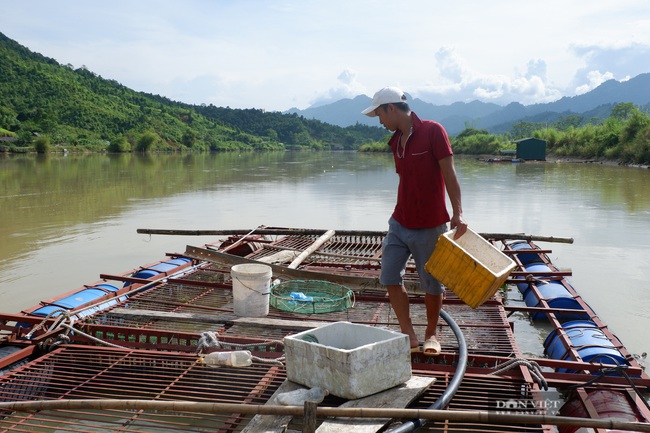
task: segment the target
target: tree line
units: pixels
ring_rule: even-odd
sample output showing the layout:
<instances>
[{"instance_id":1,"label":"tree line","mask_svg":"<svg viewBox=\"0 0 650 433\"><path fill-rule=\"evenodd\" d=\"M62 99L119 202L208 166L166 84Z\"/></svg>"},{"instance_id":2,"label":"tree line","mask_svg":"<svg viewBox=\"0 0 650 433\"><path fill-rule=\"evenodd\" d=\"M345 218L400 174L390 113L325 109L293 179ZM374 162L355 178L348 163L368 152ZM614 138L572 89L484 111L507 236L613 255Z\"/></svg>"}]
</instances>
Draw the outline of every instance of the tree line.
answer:
<instances>
[{"instance_id":1,"label":"tree line","mask_svg":"<svg viewBox=\"0 0 650 433\"><path fill-rule=\"evenodd\" d=\"M0 151L26 152L35 150L44 153L52 150L125 152L170 151L315 150L343 150L386 151L387 132L382 128L358 124L343 128L293 114L285 114L257 109L234 109L209 105L193 105L174 101L162 96L133 91L114 80L104 79L83 66L61 65L53 59L34 53L0 33ZM615 160L632 164L650 164L650 116L631 103L622 103L613 107L609 118L585 122L581 115L568 114L552 124L519 121L506 133L498 135L466 125L466 129L452 139L452 147L457 154L494 155L514 148L513 140L529 137L546 139L549 154L559 157Z\"/></svg>"},{"instance_id":2,"label":"tree line","mask_svg":"<svg viewBox=\"0 0 650 433\"><path fill-rule=\"evenodd\" d=\"M348 150L357 148L362 144L380 138L384 133L381 128L358 125L343 128L298 116L260 110L242 110L180 103L161 96L134 91L113 80L103 78L83 67L75 68L71 65L62 65L54 60L31 51L0 33L0 150L46 152L51 150L124 152L133 151L210 151L335 149Z\"/></svg>"},{"instance_id":3,"label":"tree line","mask_svg":"<svg viewBox=\"0 0 650 433\"><path fill-rule=\"evenodd\" d=\"M505 151L516 149L513 140L531 137L546 140L548 153L555 157L567 157L594 160L610 160L628 164L650 165L650 115L631 103L619 103L612 108L610 116L602 121L589 121L584 125L582 116L570 114L562 117L553 124L530 122L518 122L505 134L491 134L486 130L473 128L469 125L460 133L451 139L452 147L455 153L471 155L498 155ZM388 151L385 141L362 145L360 151Z\"/></svg>"}]
</instances>

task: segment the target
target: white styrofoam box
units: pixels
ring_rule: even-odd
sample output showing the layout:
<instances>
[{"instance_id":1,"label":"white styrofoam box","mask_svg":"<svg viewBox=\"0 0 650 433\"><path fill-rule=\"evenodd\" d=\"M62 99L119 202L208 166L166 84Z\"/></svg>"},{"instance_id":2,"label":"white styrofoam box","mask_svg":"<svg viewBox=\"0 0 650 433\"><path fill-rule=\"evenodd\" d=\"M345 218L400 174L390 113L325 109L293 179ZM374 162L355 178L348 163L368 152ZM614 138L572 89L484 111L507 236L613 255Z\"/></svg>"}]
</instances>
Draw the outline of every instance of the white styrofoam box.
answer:
<instances>
[{"instance_id":1,"label":"white styrofoam box","mask_svg":"<svg viewBox=\"0 0 650 433\"><path fill-rule=\"evenodd\" d=\"M391 388L407 381L411 378L411 366L410 343L407 335L382 328L346 322L336 322L296 334L284 338L287 378L291 381L310 387L319 387L327 389L330 394L347 399L358 399Z\"/></svg>"}]
</instances>

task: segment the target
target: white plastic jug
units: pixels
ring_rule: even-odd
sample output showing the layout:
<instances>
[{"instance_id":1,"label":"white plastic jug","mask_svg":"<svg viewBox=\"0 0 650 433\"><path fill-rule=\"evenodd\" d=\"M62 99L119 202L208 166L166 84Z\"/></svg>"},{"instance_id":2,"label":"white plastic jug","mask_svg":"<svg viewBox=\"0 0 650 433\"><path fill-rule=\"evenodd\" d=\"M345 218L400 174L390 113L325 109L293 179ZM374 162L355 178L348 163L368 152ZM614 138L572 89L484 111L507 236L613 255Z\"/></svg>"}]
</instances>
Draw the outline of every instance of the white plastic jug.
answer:
<instances>
[{"instance_id":1,"label":"white plastic jug","mask_svg":"<svg viewBox=\"0 0 650 433\"><path fill-rule=\"evenodd\" d=\"M250 351L244 350L238 350L240 351L218 352L213 352L200 358L199 362L203 364L215 366L227 366L244 367L252 365L252 355Z\"/></svg>"}]
</instances>

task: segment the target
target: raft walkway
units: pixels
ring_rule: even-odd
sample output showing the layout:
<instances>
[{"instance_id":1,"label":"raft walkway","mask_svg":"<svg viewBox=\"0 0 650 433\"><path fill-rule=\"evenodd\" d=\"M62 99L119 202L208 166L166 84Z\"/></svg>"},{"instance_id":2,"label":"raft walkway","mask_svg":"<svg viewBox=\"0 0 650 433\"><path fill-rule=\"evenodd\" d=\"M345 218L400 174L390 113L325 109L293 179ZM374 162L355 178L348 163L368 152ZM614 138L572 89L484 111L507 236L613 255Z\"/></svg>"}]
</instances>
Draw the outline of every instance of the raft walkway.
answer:
<instances>
[{"instance_id":1,"label":"raft walkway","mask_svg":"<svg viewBox=\"0 0 650 433\"><path fill-rule=\"evenodd\" d=\"M133 399L165 402L182 401L202 403L264 405L285 381L282 338L324 324L343 321L400 330L384 290L370 288L357 293L354 306L346 311L316 314L291 313L270 307L269 316L262 318L245 318L234 315L230 266L203 262L177 278L160 279L143 290L100 312L89 315L73 325L77 333L63 327L28 341L17 338L10 342L23 346L21 355L29 355L30 361L0 376L0 401L22 401L72 399ZM598 376L598 387L623 392L633 404L638 416L650 419L650 411L634 389L645 391L650 387L650 379L632 357L624 375L599 374L602 366L576 361L525 357L519 349L509 316L513 312L499 296L473 310L448 291L443 307L461 329L466 339L469 355L466 374L448 409L454 411L556 415L558 393L574 387L585 401L593 379ZM108 410L98 408L20 412L0 412L0 431L74 431L113 432L119 431L160 432L164 431L241 432L251 422L253 415L246 413L205 414L181 410L164 411L115 407ZM441 322L439 331L443 352L438 358L412 354L413 375L436 378L435 382L408 407L425 410L440 397L453 377L458 361L458 344L449 327ZM455 420L429 423L417 431L440 432L556 432L553 424L491 423ZM255 358L252 366L243 368L227 367L212 368L198 362L199 354L214 348L250 350ZM423 336L426 318L422 295L412 294L411 310L416 331ZM0 317L5 332L18 322L33 326L41 321L37 318L6 314ZM303 431L305 418L293 415L283 431ZM347 400L329 395L318 407L338 407ZM103 274L104 279L145 283L141 280ZM356 253L365 262L376 255L376 250ZM575 373L560 373L555 370L565 368Z\"/></svg>"}]
</instances>

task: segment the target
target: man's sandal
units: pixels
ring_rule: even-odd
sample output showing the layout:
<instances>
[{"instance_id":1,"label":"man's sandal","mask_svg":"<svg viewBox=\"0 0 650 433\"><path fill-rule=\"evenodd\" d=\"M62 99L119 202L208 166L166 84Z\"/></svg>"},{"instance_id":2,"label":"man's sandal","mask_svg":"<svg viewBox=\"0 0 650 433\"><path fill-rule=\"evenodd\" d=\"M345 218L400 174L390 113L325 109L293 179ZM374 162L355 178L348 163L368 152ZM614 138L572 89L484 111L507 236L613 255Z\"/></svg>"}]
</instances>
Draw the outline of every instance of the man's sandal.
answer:
<instances>
[{"instance_id":1,"label":"man's sandal","mask_svg":"<svg viewBox=\"0 0 650 433\"><path fill-rule=\"evenodd\" d=\"M439 342L435 336L431 336L425 341L423 345L423 354L426 356L436 356L440 355L441 351L441 346Z\"/></svg>"}]
</instances>

